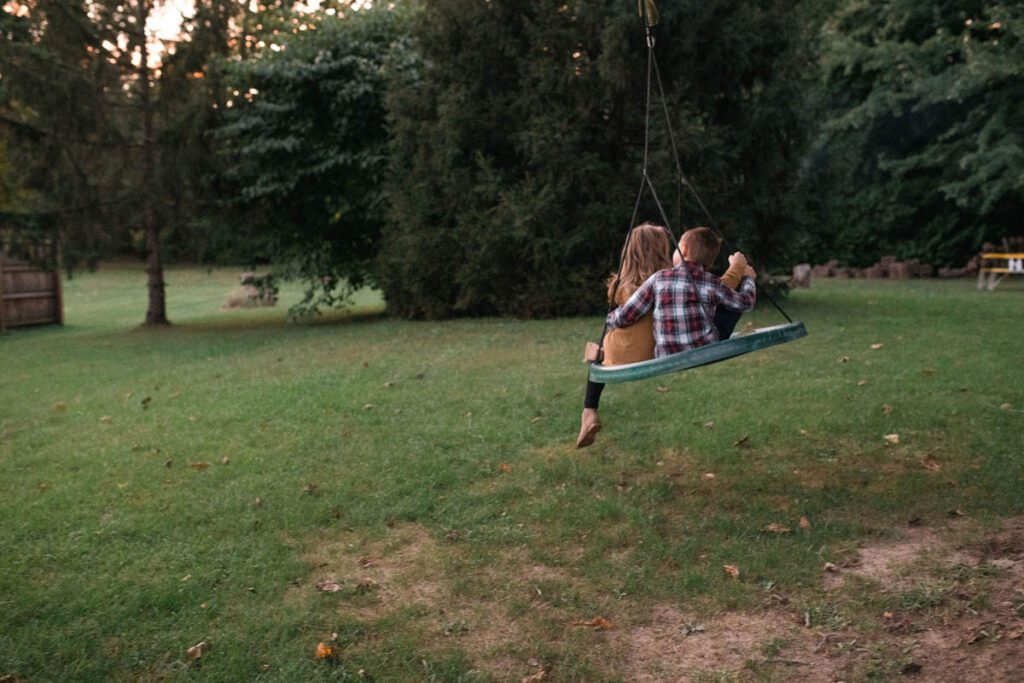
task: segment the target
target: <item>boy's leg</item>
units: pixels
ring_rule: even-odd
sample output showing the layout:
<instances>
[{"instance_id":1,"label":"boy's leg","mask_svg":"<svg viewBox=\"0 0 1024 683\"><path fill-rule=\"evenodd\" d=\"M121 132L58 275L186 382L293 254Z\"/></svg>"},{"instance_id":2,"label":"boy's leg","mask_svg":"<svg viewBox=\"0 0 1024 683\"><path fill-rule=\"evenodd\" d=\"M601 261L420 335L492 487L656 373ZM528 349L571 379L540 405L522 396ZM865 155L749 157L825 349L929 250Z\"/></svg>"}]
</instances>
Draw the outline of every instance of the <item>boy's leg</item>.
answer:
<instances>
[{"instance_id":1,"label":"boy's leg","mask_svg":"<svg viewBox=\"0 0 1024 683\"><path fill-rule=\"evenodd\" d=\"M718 331L719 339L724 340L728 339L732 334L735 327L743 312L729 309L723 306L719 306L716 310L714 318L714 323Z\"/></svg>"}]
</instances>

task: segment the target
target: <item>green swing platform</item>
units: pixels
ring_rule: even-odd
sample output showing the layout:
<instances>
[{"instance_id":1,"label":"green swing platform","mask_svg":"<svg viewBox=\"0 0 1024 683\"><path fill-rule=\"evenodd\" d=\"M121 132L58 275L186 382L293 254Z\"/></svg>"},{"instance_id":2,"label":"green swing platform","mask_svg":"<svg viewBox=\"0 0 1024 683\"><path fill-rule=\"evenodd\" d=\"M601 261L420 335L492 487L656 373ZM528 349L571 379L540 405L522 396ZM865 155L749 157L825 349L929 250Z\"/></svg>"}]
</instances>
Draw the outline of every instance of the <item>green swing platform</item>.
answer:
<instances>
[{"instance_id":1,"label":"green swing platform","mask_svg":"<svg viewBox=\"0 0 1024 683\"><path fill-rule=\"evenodd\" d=\"M802 322L791 322L783 324L757 329L751 333L724 340L656 359L623 365L606 367L595 363L590 365L589 380L599 383L614 383L641 380L709 364L735 357L743 354L796 340L807 336L807 332Z\"/></svg>"}]
</instances>

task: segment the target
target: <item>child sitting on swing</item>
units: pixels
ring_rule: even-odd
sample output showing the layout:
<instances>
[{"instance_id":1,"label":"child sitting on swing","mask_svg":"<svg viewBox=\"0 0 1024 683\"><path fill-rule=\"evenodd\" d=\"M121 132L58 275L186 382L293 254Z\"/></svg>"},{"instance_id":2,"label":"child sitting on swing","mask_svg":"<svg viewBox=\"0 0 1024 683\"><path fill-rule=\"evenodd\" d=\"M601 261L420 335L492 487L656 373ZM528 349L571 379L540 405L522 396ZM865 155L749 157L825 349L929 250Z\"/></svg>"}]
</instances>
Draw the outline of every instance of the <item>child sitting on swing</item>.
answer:
<instances>
[{"instance_id":1,"label":"child sitting on swing","mask_svg":"<svg viewBox=\"0 0 1024 683\"><path fill-rule=\"evenodd\" d=\"M646 223L634 228L624 254L616 287L614 274L609 283L609 301L613 296L619 307L608 316L609 331L604 338L604 365L617 365L642 361L701 346L730 336L741 312L752 310L755 300L754 272L739 251L729 257L730 267L720 279L706 272L718 255L722 240L709 228L701 227L686 231L680 240L673 267L668 266L668 232L663 228ZM588 381L580 433L577 440L577 448L590 446L601 427L597 411L604 384Z\"/></svg>"}]
</instances>

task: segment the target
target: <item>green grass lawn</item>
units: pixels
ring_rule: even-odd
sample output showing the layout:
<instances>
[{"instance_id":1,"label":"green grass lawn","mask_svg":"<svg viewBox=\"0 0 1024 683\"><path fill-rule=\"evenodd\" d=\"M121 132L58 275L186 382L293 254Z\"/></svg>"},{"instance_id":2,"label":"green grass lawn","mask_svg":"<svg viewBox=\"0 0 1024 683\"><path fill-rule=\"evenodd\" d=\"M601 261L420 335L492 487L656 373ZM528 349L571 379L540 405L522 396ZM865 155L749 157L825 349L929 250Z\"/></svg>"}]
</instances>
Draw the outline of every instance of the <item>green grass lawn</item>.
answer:
<instances>
[{"instance_id":1,"label":"green grass lawn","mask_svg":"<svg viewBox=\"0 0 1024 683\"><path fill-rule=\"evenodd\" d=\"M608 386L600 410L606 427L589 449L574 449L585 378L582 344L600 334L600 319L404 321L383 318L380 296L362 292L353 311L288 325L284 310L300 293L287 288L275 309L219 312L240 271L173 267L167 274L170 329L140 329L147 297L141 268L120 265L65 282L67 327L19 330L0 338L0 672L27 680L517 680L546 672L545 680L727 680L827 680L826 665L849 681L898 677L908 665L929 661L918 636L950 619L995 616L1007 635L1024 623L1024 597L1000 593L1024 547L1004 551L1004 563L948 561L934 547L977 548L1024 513L1024 285L1008 281L993 293L976 291L973 281L821 281L793 294L786 309L807 325L809 338L708 367L643 382ZM856 556L918 538L917 581L855 575ZM726 643L741 630L752 638L740 655L680 664L687 643ZM974 652L1020 653L1021 638L990 636ZM822 583L825 561L851 574L838 588ZM750 318L759 326L781 321L772 308L762 305ZM579 625L600 616L612 623L608 630ZM897 633L887 627L896 619L920 629ZM187 650L203 640L210 648L197 660ZM333 657L314 657L321 641L333 648Z\"/></svg>"}]
</instances>

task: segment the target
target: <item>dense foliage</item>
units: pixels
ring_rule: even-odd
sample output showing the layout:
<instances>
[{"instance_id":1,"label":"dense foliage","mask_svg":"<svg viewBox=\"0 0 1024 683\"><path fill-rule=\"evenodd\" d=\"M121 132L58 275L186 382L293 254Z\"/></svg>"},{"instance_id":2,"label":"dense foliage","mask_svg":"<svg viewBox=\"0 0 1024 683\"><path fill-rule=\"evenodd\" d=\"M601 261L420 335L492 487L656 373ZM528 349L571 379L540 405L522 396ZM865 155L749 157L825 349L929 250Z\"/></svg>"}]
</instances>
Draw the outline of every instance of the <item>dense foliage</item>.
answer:
<instances>
[{"instance_id":1,"label":"dense foliage","mask_svg":"<svg viewBox=\"0 0 1024 683\"><path fill-rule=\"evenodd\" d=\"M389 70L401 68L408 48L404 45L403 12L374 7L349 15L321 14L302 20L302 30L242 61L231 63L225 76L233 94L216 135L227 158L225 177L229 191L227 219L252 247L263 249L262 257L274 260L277 274L308 281L307 304L332 304L369 279L387 209L382 186L388 158L383 95Z\"/></svg>"},{"instance_id":2,"label":"dense foliage","mask_svg":"<svg viewBox=\"0 0 1024 683\"><path fill-rule=\"evenodd\" d=\"M464 314L562 315L599 310L604 296L602 283L613 266L627 228L640 178L643 141L646 48L643 24L634 9L620 2L533 2L428 1L413 30L423 67L393 87L389 103L392 131L391 217L381 255L381 279L391 311L401 315L434 317ZM749 249L765 260L777 254L794 222L788 219L787 195L802 147L801 72L805 71L795 2L663 2L657 52L686 174L703 195L730 247ZM677 230L708 222L691 204L681 206L668 137L654 110L651 171ZM640 219L661 219L650 201L642 206Z\"/></svg>"},{"instance_id":3,"label":"dense foliage","mask_svg":"<svg viewBox=\"0 0 1024 683\"><path fill-rule=\"evenodd\" d=\"M642 169L647 58L643 24L634 4L620 1L404 0L391 4L325 0L313 13L292 0L247 3L195 0L177 38L157 46L148 27L154 0L9 0L0 14L0 229L58 234L69 266L127 254L148 255L152 287L161 287L160 259L273 265L274 274L307 282L306 308L343 301L353 285L380 284L393 314L410 317L504 314L532 317L598 312L631 218ZM674 231L709 223L725 235L724 251L745 250L759 268L787 269L795 258L865 265L888 253L941 265L961 264L986 241L1020 233L1018 209L1024 202L1023 7L984 0L680 0L658 3L656 54L683 171L708 207L710 218L678 179L660 101L653 101L649 170ZM638 221L663 219L648 193L639 204Z\"/></svg>"},{"instance_id":4,"label":"dense foliage","mask_svg":"<svg viewBox=\"0 0 1024 683\"><path fill-rule=\"evenodd\" d=\"M1024 7L985 0L888 0L881 2L850 0L826 23L822 55L828 121L807 167L806 186L810 211L808 253L823 260L830 255L855 265L865 265L886 253L921 258L938 265L963 263L985 241L1020 232L1020 208L1024 201L1024 80Z\"/></svg>"}]
</instances>

